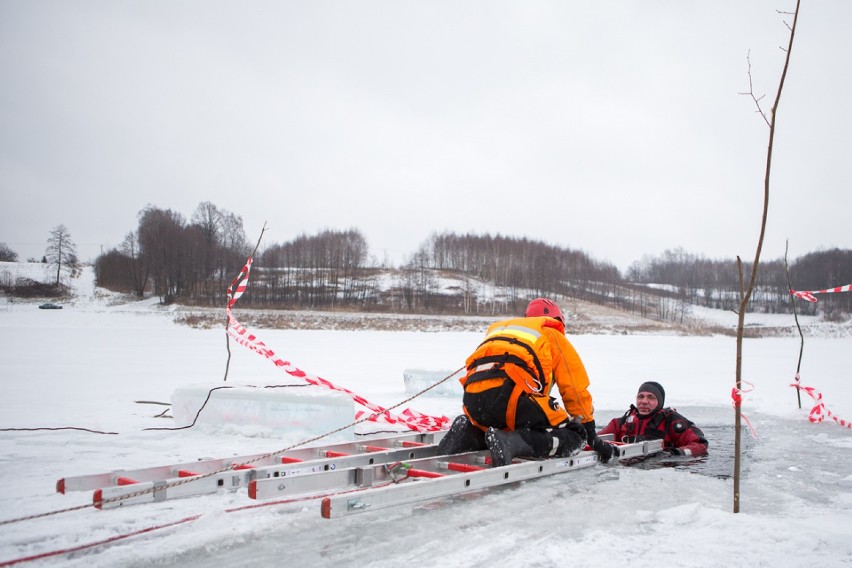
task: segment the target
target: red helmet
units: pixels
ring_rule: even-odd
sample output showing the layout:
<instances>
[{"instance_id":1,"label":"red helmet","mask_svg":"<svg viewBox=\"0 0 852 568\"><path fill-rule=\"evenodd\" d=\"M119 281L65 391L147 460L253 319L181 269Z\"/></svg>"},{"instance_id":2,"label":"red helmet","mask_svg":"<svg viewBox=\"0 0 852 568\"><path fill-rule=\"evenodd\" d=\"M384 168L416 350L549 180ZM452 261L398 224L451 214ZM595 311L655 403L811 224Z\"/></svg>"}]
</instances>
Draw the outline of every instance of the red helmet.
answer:
<instances>
[{"instance_id":1,"label":"red helmet","mask_svg":"<svg viewBox=\"0 0 852 568\"><path fill-rule=\"evenodd\" d=\"M564 323L564 317L558 305L549 299L542 298L538 298L531 301L528 305L525 313L525 317L547 316L558 320Z\"/></svg>"}]
</instances>

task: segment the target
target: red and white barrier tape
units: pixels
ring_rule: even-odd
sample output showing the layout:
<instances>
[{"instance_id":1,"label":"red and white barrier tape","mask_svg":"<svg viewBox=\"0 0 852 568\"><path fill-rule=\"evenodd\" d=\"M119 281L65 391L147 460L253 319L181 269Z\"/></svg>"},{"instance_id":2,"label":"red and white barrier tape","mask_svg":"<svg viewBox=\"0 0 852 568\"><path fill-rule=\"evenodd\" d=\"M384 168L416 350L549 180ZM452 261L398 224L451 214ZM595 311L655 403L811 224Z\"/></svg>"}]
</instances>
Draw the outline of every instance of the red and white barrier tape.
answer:
<instances>
[{"instance_id":1,"label":"red and white barrier tape","mask_svg":"<svg viewBox=\"0 0 852 568\"><path fill-rule=\"evenodd\" d=\"M742 396L744 393L751 392L754 388L753 384L746 381L740 381L741 386L743 384L749 385L750 388L746 389L738 388L736 386L732 388L731 397L732 395L732 404L735 409L745 421L750 430L753 438L757 438L758 436L756 430L751 423L747 416L741 412Z\"/></svg>"},{"instance_id":2,"label":"red and white barrier tape","mask_svg":"<svg viewBox=\"0 0 852 568\"><path fill-rule=\"evenodd\" d=\"M847 292L852 291L852 284L846 284L848 285L833 288L813 291L801 291L789 290L789 293L795 297L811 302L816 302L818 301L814 294Z\"/></svg>"},{"instance_id":3,"label":"red and white barrier tape","mask_svg":"<svg viewBox=\"0 0 852 568\"><path fill-rule=\"evenodd\" d=\"M813 387L803 387L798 384L798 373L796 377L797 383L790 384L790 386L807 393L814 400L815 405L811 410L808 417L809 421L813 423L821 423L826 417L831 419L842 427L852 429L852 422L839 418L826 408L822 398L822 394Z\"/></svg>"},{"instance_id":4,"label":"red and white barrier tape","mask_svg":"<svg viewBox=\"0 0 852 568\"><path fill-rule=\"evenodd\" d=\"M247 288L251 265L253 260L250 256L241 271L228 287L227 294L228 299L227 308L229 312L238 299L243 295Z\"/></svg>"},{"instance_id":5,"label":"red and white barrier tape","mask_svg":"<svg viewBox=\"0 0 852 568\"><path fill-rule=\"evenodd\" d=\"M369 421L393 424L402 424L415 431L434 431L443 429L449 424L449 418L444 416L433 416L406 409L396 416L386 409L371 402L349 390L338 386L318 376L310 375L294 366L290 363L281 359L257 337L240 324L232 314L232 307L243 294L247 287L252 260L250 256L244 267L228 288L227 319L227 333L239 344L267 358L290 375L303 380L309 384L321 386L350 395L356 403L370 411ZM363 410L356 412L355 419L359 420L369 413Z\"/></svg>"}]
</instances>

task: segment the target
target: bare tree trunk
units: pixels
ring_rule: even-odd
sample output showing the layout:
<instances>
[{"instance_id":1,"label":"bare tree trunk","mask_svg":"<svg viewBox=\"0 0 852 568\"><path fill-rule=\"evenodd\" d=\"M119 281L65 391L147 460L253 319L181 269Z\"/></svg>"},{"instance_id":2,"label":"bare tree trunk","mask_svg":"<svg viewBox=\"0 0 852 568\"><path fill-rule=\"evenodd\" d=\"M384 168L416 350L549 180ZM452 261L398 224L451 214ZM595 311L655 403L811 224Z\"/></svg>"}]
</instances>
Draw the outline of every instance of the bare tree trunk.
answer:
<instances>
[{"instance_id":1,"label":"bare tree trunk","mask_svg":"<svg viewBox=\"0 0 852 568\"><path fill-rule=\"evenodd\" d=\"M800 382L800 372L803 353L804 341L804 336L799 321L795 302L795 298L792 294L793 288L789 272L789 269L787 261L788 243L785 249L784 263L787 281L787 287L790 292L788 295L791 303L792 310L800 339L800 347L795 378L796 384L797 386ZM801 390L797 388L796 391L798 404L798 408L801 409Z\"/></svg>"},{"instance_id":2,"label":"bare tree trunk","mask_svg":"<svg viewBox=\"0 0 852 568\"><path fill-rule=\"evenodd\" d=\"M741 259L737 257L740 290L740 299L738 315L736 365L735 430L734 490L733 501L733 512L738 514L740 506L741 435L741 415L739 394L742 388L742 350L745 313L757 278L760 256L764 239L768 210L771 166L777 111L790 60L799 9L800 0L797 1L790 33L785 62L774 103L769 117L764 114L751 85L751 73L749 60L749 70L750 94L770 129L765 170L764 191L764 202L760 233L748 286L744 288L742 263Z\"/></svg>"}]
</instances>

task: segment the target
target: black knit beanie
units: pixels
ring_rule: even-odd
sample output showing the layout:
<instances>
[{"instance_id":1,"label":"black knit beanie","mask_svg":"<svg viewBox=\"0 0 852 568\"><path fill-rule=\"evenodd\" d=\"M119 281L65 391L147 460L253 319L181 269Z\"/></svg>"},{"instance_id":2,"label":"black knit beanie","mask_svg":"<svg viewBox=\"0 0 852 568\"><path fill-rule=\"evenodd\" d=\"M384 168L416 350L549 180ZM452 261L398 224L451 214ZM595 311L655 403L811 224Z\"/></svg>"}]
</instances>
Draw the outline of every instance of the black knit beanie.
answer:
<instances>
[{"instance_id":1,"label":"black knit beanie","mask_svg":"<svg viewBox=\"0 0 852 568\"><path fill-rule=\"evenodd\" d=\"M658 406L655 411L662 409L664 407L665 399L665 390L659 383L652 381L646 381L638 388L637 394L641 392L649 392L655 395L658 401Z\"/></svg>"}]
</instances>

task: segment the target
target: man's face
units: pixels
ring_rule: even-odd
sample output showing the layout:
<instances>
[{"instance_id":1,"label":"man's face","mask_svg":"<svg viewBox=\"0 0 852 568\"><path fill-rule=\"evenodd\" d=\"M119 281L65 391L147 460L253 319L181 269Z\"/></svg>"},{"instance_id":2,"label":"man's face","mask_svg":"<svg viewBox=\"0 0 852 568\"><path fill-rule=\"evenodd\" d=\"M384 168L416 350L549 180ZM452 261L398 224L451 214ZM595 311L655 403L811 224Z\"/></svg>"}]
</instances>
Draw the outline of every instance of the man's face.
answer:
<instances>
[{"instance_id":1,"label":"man's face","mask_svg":"<svg viewBox=\"0 0 852 568\"><path fill-rule=\"evenodd\" d=\"M642 391L637 394L636 402L636 406L640 414L648 414L658 407L658 399L653 393Z\"/></svg>"}]
</instances>

